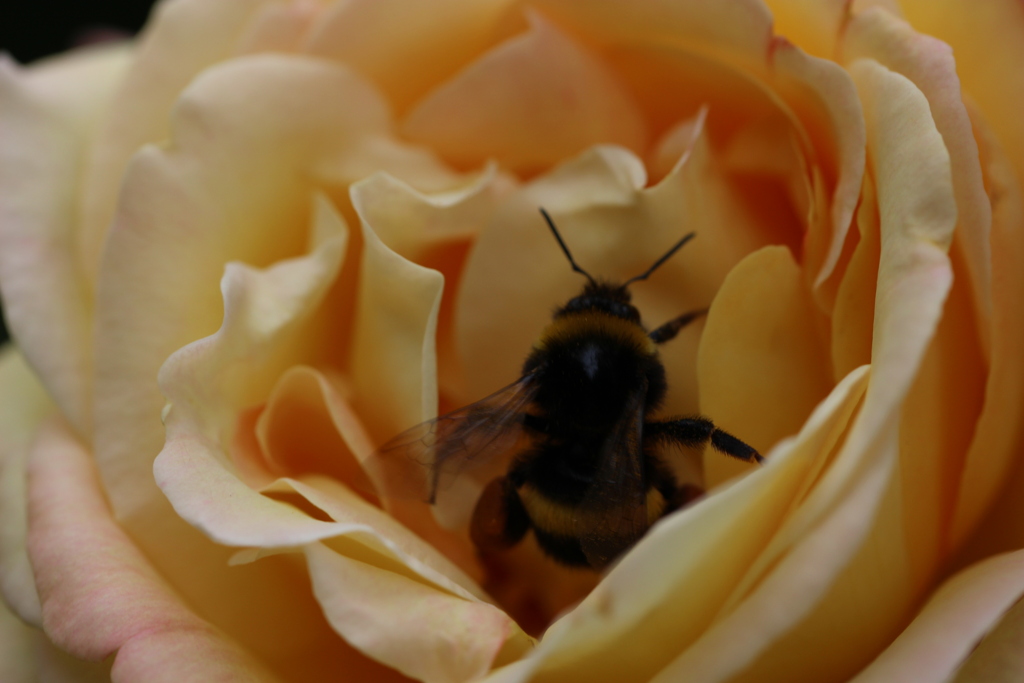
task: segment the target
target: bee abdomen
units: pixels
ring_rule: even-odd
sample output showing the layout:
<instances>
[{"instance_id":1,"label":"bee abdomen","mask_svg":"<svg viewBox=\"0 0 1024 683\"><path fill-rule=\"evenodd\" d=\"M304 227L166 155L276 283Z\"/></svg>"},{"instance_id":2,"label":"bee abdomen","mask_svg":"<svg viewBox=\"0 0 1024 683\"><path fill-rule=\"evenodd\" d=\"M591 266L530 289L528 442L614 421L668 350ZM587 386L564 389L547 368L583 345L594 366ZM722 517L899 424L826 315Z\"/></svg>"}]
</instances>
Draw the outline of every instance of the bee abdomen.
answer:
<instances>
[{"instance_id":1,"label":"bee abdomen","mask_svg":"<svg viewBox=\"0 0 1024 683\"><path fill-rule=\"evenodd\" d=\"M579 542L582 536L605 537L608 546L601 554L608 557L614 557L629 548L639 537L635 534L619 537L609 531L616 528L615 520L629 516L628 501L610 501L599 505L569 504L552 499L529 484L524 484L518 491L519 497L528 516L538 542L542 549L555 559L570 566L591 566ZM661 492L652 487L648 491L646 497L646 528L635 531L643 532L667 511L668 505Z\"/></svg>"}]
</instances>

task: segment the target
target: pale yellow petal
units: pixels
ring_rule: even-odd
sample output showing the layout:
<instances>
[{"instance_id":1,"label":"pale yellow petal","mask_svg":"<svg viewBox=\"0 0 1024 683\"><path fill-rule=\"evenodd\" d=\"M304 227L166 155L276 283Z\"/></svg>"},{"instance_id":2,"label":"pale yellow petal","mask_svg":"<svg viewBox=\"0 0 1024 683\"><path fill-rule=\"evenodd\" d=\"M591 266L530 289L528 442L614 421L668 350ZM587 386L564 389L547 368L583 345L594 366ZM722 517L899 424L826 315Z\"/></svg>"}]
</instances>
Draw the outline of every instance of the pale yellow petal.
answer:
<instances>
[{"instance_id":1,"label":"pale yellow petal","mask_svg":"<svg viewBox=\"0 0 1024 683\"><path fill-rule=\"evenodd\" d=\"M254 12L269 0L230 0L215 2L203 0L174 0L158 4L138 42L131 67L113 100L98 136L86 170L80 208L79 256L87 285L92 286L96 279L102 248L115 213L117 198L129 160L144 145L161 141L169 137L172 106L180 93L201 71L231 54L237 37Z\"/></svg>"},{"instance_id":2,"label":"pale yellow petal","mask_svg":"<svg viewBox=\"0 0 1024 683\"><path fill-rule=\"evenodd\" d=\"M57 412L57 408L38 379L27 365L23 356L14 347L6 346L0 352L0 595L18 617L27 622L39 626L41 622L40 608L26 546L27 521L26 516L26 471L29 448L37 427L48 416Z\"/></svg>"},{"instance_id":3,"label":"pale yellow petal","mask_svg":"<svg viewBox=\"0 0 1024 683\"><path fill-rule=\"evenodd\" d=\"M348 0L331 4L306 40L303 48L311 54L351 64L378 84L398 111L404 111L408 106L502 38L504 17L514 4L508 0L435 0L429 3L411 2L404 0Z\"/></svg>"},{"instance_id":4,"label":"pale yellow petal","mask_svg":"<svg viewBox=\"0 0 1024 683\"><path fill-rule=\"evenodd\" d=\"M85 434L91 429L92 332L90 322L91 311L78 258L76 202L78 198L81 167L98 118L125 69L131 53L123 46L84 50L22 70L7 59L0 60L0 127L5 132L0 139L0 287L5 309L4 314L12 335L66 416Z\"/></svg>"},{"instance_id":5,"label":"pale yellow petal","mask_svg":"<svg viewBox=\"0 0 1024 683\"><path fill-rule=\"evenodd\" d=\"M406 428L437 416L437 394L435 333L444 280L441 274L408 261L387 247L374 232L372 226L364 219L362 223L364 244L352 360L352 381L363 418L371 435L380 444ZM396 287L397 282L403 283L404 287Z\"/></svg>"},{"instance_id":6,"label":"pale yellow petal","mask_svg":"<svg viewBox=\"0 0 1024 683\"><path fill-rule=\"evenodd\" d=\"M952 683L1013 683L1024 677L1024 657L1021 646L1024 641L1024 603L1018 600L988 634L979 643L952 679Z\"/></svg>"},{"instance_id":7,"label":"pale yellow petal","mask_svg":"<svg viewBox=\"0 0 1024 683\"><path fill-rule=\"evenodd\" d=\"M697 362L701 413L711 418L716 425L766 454L780 440L797 432L809 413L833 388L827 351L819 329L821 320L802 273L788 248L773 245L752 253L731 270L714 300L701 339ZM736 475L756 467L707 448L704 453L705 488L711 488Z\"/></svg>"},{"instance_id":8,"label":"pale yellow petal","mask_svg":"<svg viewBox=\"0 0 1024 683\"><path fill-rule=\"evenodd\" d=\"M489 604L463 600L441 592L409 578L335 552L321 545L313 544L305 548L314 590L334 628L351 643L372 657L415 679L430 683L457 683L478 679L488 671L496 661L518 659L529 646L528 640L502 611Z\"/></svg>"},{"instance_id":9,"label":"pale yellow petal","mask_svg":"<svg viewBox=\"0 0 1024 683\"><path fill-rule=\"evenodd\" d=\"M494 157L504 166L523 171L542 169L597 143L616 143L640 154L648 141L645 122L627 90L595 55L536 13L531 13L531 30L498 46L426 96L408 113L401 128L406 137L436 149L442 156L460 165L475 165Z\"/></svg>"},{"instance_id":10,"label":"pale yellow petal","mask_svg":"<svg viewBox=\"0 0 1024 683\"><path fill-rule=\"evenodd\" d=\"M911 26L879 8L872 8L853 17L843 33L842 58L847 62L860 58L871 58L911 80L928 99L932 115L949 153L958 215L956 238L964 250L977 318L976 333L982 341L984 350L988 354L992 308L992 274L990 238L992 219L991 205L985 192L976 141L963 99L952 48L937 39L915 32Z\"/></svg>"},{"instance_id":11,"label":"pale yellow petal","mask_svg":"<svg viewBox=\"0 0 1024 683\"><path fill-rule=\"evenodd\" d=\"M511 680L612 681L624 683L649 680L705 631L793 505L793 498L807 485L843 433L865 388L866 367L843 381L813 413L797 437L784 442L768 455L768 463L751 475L712 492L705 500L658 523L581 604L551 627L535 651ZM870 519L870 507L860 510L860 516Z\"/></svg>"}]
</instances>

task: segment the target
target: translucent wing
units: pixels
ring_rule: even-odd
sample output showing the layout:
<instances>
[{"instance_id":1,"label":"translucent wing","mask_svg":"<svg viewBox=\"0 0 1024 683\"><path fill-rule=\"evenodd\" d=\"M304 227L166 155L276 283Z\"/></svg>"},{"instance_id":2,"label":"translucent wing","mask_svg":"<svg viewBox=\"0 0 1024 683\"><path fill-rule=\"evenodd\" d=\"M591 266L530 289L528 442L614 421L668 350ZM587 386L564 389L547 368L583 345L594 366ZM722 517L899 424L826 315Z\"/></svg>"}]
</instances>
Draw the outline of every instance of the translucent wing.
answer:
<instances>
[{"instance_id":1,"label":"translucent wing","mask_svg":"<svg viewBox=\"0 0 1024 683\"><path fill-rule=\"evenodd\" d=\"M433 504L438 503L439 494L450 488L457 479L468 478L478 491L495 477L505 474L510 461L526 438L523 427L527 409L537 392L533 374L529 374L484 399L416 426L400 434L382 446L366 463L367 473L385 497L403 499L415 498Z\"/></svg>"},{"instance_id":2,"label":"translucent wing","mask_svg":"<svg viewBox=\"0 0 1024 683\"><path fill-rule=\"evenodd\" d=\"M583 553L593 567L601 569L641 538L648 528L645 478L642 444L644 411L647 386L645 381L641 387L631 393L620 416L602 447L594 480L581 504L577 533Z\"/></svg>"}]
</instances>

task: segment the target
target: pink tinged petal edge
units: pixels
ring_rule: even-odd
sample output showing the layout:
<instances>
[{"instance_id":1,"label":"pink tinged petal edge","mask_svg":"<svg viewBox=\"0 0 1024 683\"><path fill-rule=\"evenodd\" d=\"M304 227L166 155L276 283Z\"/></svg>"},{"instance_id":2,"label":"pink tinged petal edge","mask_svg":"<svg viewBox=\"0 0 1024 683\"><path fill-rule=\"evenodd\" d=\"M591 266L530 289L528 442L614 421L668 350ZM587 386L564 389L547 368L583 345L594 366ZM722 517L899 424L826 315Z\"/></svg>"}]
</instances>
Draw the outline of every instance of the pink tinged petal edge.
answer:
<instances>
[{"instance_id":1,"label":"pink tinged petal edge","mask_svg":"<svg viewBox=\"0 0 1024 683\"><path fill-rule=\"evenodd\" d=\"M953 184L958 213L958 227L955 237L964 249L978 322L978 331L985 354L990 351L992 308L992 256L990 242L992 211L984 186L977 142L963 98L952 49L940 40L915 32L911 26L880 8L871 8L854 16L847 25L842 42L843 60L849 62L861 57L874 58L888 68L907 77L919 88L928 100L936 126L942 136L950 156Z\"/></svg>"},{"instance_id":2,"label":"pink tinged petal edge","mask_svg":"<svg viewBox=\"0 0 1024 683\"><path fill-rule=\"evenodd\" d=\"M6 317L12 334L64 413L77 429L86 434L91 430L91 308L84 294L85 285L78 258L76 205L83 164L95 122L127 64L130 53L122 46L86 50L23 69L6 58L0 58L0 127L5 131L0 141L0 282Z\"/></svg>"},{"instance_id":3,"label":"pink tinged petal edge","mask_svg":"<svg viewBox=\"0 0 1024 683\"><path fill-rule=\"evenodd\" d=\"M195 680L277 680L247 653L188 609L158 575L112 519L89 455L62 424L52 423L40 430L31 454L29 476L29 550L40 593L45 632L59 647L80 658L96 661L117 653L111 676L114 681L135 682Z\"/></svg>"},{"instance_id":4,"label":"pink tinged petal edge","mask_svg":"<svg viewBox=\"0 0 1024 683\"><path fill-rule=\"evenodd\" d=\"M18 350L11 346L0 348L0 594L16 615L27 623L39 626L42 622L38 597L27 552L26 468L29 450L36 429L49 415L57 413L57 408Z\"/></svg>"},{"instance_id":5,"label":"pink tinged petal edge","mask_svg":"<svg viewBox=\"0 0 1024 683\"><path fill-rule=\"evenodd\" d=\"M123 176L133 155L146 144L159 142L169 138L172 107L180 94L201 71L230 56L242 29L259 7L270 4L270 0L169 0L158 4L138 40L132 64L122 84L112 99L109 113L97 136L94 149L88 162L80 208L81 229L78 248L80 267L86 276L86 284L91 285L96 282L104 242L115 213Z\"/></svg>"},{"instance_id":6,"label":"pink tinged petal edge","mask_svg":"<svg viewBox=\"0 0 1024 683\"><path fill-rule=\"evenodd\" d=\"M407 115L401 127L404 136L437 150L440 154L459 163L477 164L493 157L507 167L526 170L543 168L598 143L618 144L642 154L648 139L643 116L631 96L602 62L538 14L530 12L530 31L498 46L426 96Z\"/></svg>"}]
</instances>

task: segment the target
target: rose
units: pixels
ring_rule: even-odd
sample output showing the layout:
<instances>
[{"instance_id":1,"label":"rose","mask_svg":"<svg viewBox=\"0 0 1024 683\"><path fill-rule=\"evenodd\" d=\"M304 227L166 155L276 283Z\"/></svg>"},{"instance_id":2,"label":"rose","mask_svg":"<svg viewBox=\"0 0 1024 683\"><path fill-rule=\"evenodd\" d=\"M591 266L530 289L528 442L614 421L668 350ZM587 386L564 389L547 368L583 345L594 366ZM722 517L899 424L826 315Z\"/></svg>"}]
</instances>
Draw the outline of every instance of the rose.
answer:
<instances>
[{"instance_id":1,"label":"rose","mask_svg":"<svg viewBox=\"0 0 1024 683\"><path fill-rule=\"evenodd\" d=\"M978 8L904 6L909 25L885 10L774 3L775 40L767 11L753 4L544 3L533 13L502 3L402 4L403 22L391 21L384 2L289 6L181 1L164 6L140 44L4 74L4 156L0 169L0 286L18 347L3 358L3 591L12 609L65 651L90 660L118 651L113 675L126 680L203 679L223 674L312 678L331 670L380 679L391 668L428 680L460 680L526 656L498 677L560 672L609 680L750 677L842 679L865 667L864 677L943 680L1022 592L1018 553L983 559L1021 545L1001 521L1016 519L1016 451L1022 387L1019 360L1021 146L1013 126L1020 8L1008 3ZM664 352L675 392L669 407L699 410L769 454L769 463L658 526L535 649L506 613L485 602L471 550L412 512L395 510L429 545L345 489L372 444L433 413L439 387L442 407L455 407L509 380L550 306L580 286L537 221L539 204L553 211L580 262L606 276L631 276L688 228L701 236L635 294L647 321L715 300L702 334L686 333ZM551 578L528 556L488 589L525 624L524 596L550 614L581 589ZM1018 616L1012 610L962 670L991 663ZM710 452L704 475L712 486L737 472ZM91 454L118 523L112 525L90 470ZM31 645L49 653L37 666L88 668Z\"/></svg>"}]
</instances>

